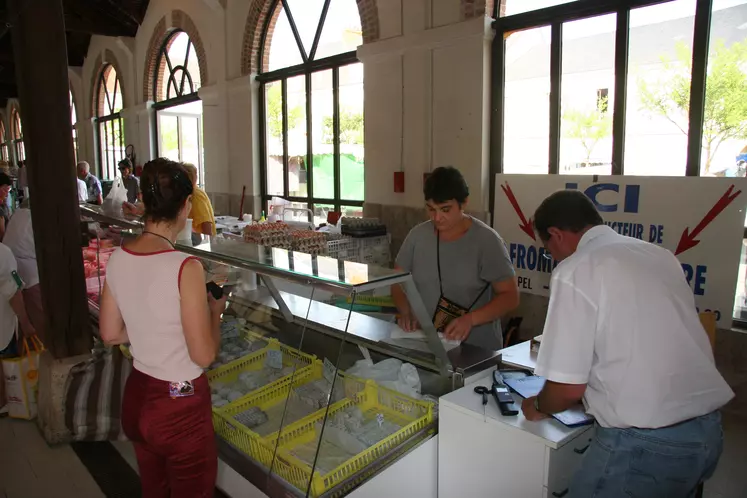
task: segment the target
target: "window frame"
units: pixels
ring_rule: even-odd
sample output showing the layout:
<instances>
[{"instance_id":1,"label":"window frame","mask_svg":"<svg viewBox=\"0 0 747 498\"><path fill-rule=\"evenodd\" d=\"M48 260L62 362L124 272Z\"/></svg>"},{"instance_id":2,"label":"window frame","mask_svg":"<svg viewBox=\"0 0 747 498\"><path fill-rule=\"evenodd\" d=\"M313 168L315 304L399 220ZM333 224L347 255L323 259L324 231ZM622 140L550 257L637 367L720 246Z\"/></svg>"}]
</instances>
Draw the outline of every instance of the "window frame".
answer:
<instances>
[{"instance_id":1,"label":"window frame","mask_svg":"<svg viewBox=\"0 0 747 498\"><path fill-rule=\"evenodd\" d=\"M111 164L110 159L117 163L116 154L116 149L112 149L111 158L109 153L108 134L104 133L104 140L102 144L101 129L102 124L106 130L111 126L113 137L115 128L119 128L119 141L120 157L125 158L125 146L123 120L120 111L114 112L114 99L109 97L109 92L106 86L106 77L108 69L115 71L115 77L114 96L119 88L122 101L122 108L124 108L124 97L119 72L113 64L106 64L101 67L97 81L95 100L94 132L96 144L96 153L99 177L103 180L112 180L117 177L118 164ZM104 103L108 108L103 111L107 113L102 115L100 107L102 87L104 91L106 99ZM106 149L102 149L102 145L106 145Z\"/></svg>"},{"instance_id":2,"label":"window frame","mask_svg":"<svg viewBox=\"0 0 747 498\"><path fill-rule=\"evenodd\" d=\"M174 79L176 85L175 70L182 69L182 81L175 97L158 101L154 101L151 126L157 156L160 155L161 139L159 132L159 112L181 105L200 101L199 90L204 82L200 79L200 87L194 90L193 79L186 66L191 51L189 47L194 47L194 43L188 33L181 29L173 29L164 39L160 46L156 59L156 64L151 83L154 99L160 95L158 91L160 67L165 56L166 59L166 67L163 74L163 78ZM168 47L172 39L183 32L188 38L185 60L185 65L172 66L168 53ZM205 182L202 133L198 133L198 145L200 152L197 165L199 179L203 187ZM177 117L177 131L179 147L179 154L181 159L181 118L179 113L167 113L163 114ZM184 77L188 78L192 92L184 94ZM198 126L203 127L203 114L198 116ZM196 47L193 51L196 58L197 56ZM169 85L167 85L167 97ZM198 58L198 69L200 63Z\"/></svg>"},{"instance_id":3,"label":"window frame","mask_svg":"<svg viewBox=\"0 0 747 498\"><path fill-rule=\"evenodd\" d=\"M0 119L0 160L10 163L8 140L7 136L6 127L4 121Z\"/></svg>"},{"instance_id":4,"label":"window frame","mask_svg":"<svg viewBox=\"0 0 747 498\"><path fill-rule=\"evenodd\" d=\"M562 28L564 23L617 13L615 39L614 84L612 147L612 175L624 175L624 161L630 22L630 11L637 8L673 2L677 0L576 0L565 4L498 18L499 1L494 2L492 26L495 32L491 52L491 124L489 173L491 178L502 172L503 162L505 124L504 119L505 71L506 38L514 32L529 29L549 26L551 30L550 63L550 145L548 174L559 174L560 130L561 120ZM687 144L687 158L685 176L699 177L701 169L701 154L707 71L713 0L696 0L693 34L692 64ZM491 181L489 185L489 207L492 219L494 215L495 184ZM747 320L733 319L733 326L747 329ZM747 240L747 226L743 237Z\"/></svg>"},{"instance_id":5,"label":"window frame","mask_svg":"<svg viewBox=\"0 0 747 498\"><path fill-rule=\"evenodd\" d=\"M22 123L19 110L17 107L13 107L11 111L11 139L10 141L13 146L13 148L16 166L20 162L25 160L25 150L23 138Z\"/></svg>"},{"instance_id":6,"label":"window frame","mask_svg":"<svg viewBox=\"0 0 747 498\"><path fill-rule=\"evenodd\" d=\"M266 211L268 203L275 196L267 193L267 137L266 86L272 83L281 82L283 109L282 129L283 139L283 198L289 202L304 203L313 215L315 204L333 205L336 212L341 212L343 206L362 207L364 200L341 199L340 132L339 72L342 67L359 63L356 51L345 52L321 59L314 59L325 23L331 0L325 0L315 34L311 50L307 55L294 20L292 12L289 8L286 0L274 0L263 25L258 54L260 73L254 78L259 84L258 102L259 106L260 160L260 174L262 210ZM312 104L312 74L327 70L332 70L333 114L333 146L334 198L314 197L313 178ZM287 96L287 79L301 75L305 76L305 110L307 150L306 154L307 176L307 196L290 196L288 182L289 158L288 149ZM265 51L269 49L267 37L270 24L278 8L284 9L303 60L300 64L266 72L261 72Z\"/></svg>"}]
</instances>

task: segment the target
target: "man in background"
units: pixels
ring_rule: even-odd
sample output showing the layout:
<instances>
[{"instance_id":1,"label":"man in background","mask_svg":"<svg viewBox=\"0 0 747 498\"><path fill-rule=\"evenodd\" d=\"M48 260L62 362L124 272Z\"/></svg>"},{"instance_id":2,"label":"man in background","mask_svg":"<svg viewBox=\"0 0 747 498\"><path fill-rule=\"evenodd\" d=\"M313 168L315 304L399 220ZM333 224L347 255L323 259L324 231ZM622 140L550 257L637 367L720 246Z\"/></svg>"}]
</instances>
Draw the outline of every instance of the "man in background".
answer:
<instances>
[{"instance_id":1,"label":"man in background","mask_svg":"<svg viewBox=\"0 0 747 498\"><path fill-rule=\"evenodd\" d=\"M126 158L120 161L118 166L123 180L123 184L127 191L127 202L134 204L141 199L140 185L139 178L133 174L133 165L129 158Z\"/></svg>"},{"instance_id":2,"label":"man in background","mask_svg":"<svg viewBox=\"0 0 747 498\"><path fill-rule=\"evenodd\" d=\"M544 200L534 215L534 227L545 247L559 263L551 275L549 305L535 373L547 379L539 395L525 399L522 408L527 420L537 420L568 409L583 399L587 412L596 418L595 437L571 483L569 498L587 497L606 498L625 496L648 497L693 497L698 484L712 475L722 451L723 439L719 409L735 395L716 369L710 342L700 322L693 296L678 259L665 248L619 234L605 224L590 199L577 190L562 190Z\"/></svg>"},{"instance_id":3,"label":"man in background","mask_svg":"<svg viewBox=\"0 0 747 498\"><path fill-rule=\"evenodd\" d=\"M101 184L97 177L90 173L90 165L86 161L82 161L77 164L77 170L78 178L86 184L88 194L86 202L99 205L103 204L103 198Z\"/></svg>"},{"instance_id":4,"label":"man in background","mask_svg":"<svg viewBox=\"0 0 747 498\"><path fill-rule=\"evenodd\" d=\"M0 172L0 241L2 241L9 221L11 212L9 203L8 203L10 192L12 188L12 180L6 173Z\"/></svg>"}]
</instances>

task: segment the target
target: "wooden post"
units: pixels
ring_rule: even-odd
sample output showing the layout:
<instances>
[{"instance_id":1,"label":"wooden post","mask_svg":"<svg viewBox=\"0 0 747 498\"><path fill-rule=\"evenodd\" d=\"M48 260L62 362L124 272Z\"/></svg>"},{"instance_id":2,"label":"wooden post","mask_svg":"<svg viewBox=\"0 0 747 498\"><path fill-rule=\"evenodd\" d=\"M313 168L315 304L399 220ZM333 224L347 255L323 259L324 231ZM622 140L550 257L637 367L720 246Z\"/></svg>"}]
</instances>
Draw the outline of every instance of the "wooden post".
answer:
<instances>
[{"instance_id":1,"label":"wooden post","mask_svg":"<svg viewBox=\"0 0 747 498\"><path fill-rule=\"evenodd\" d=\"M80 243L79 213L69 105L69 86L66 41L62 0L9 0L8 4L26 151L33 226L46 326L46 346L55 358L62 358L91 351L92 339Z\"/></svg>"}]
</instances>

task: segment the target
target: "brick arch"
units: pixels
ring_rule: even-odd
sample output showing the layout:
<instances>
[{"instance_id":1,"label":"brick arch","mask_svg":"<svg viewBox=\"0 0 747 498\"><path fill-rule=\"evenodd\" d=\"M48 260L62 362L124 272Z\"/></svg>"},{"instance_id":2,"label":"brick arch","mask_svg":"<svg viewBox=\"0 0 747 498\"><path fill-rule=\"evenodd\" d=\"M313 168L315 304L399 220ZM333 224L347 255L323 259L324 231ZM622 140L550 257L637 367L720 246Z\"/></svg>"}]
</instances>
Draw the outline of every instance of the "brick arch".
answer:
<instances>
[{"instance_id":1,"label":"brick arch","mask_svg":"<svg viewBox=\"0 0 747 498\"><path fill-rule=\"evenodd\" d=\"M126 93L124 89L124 83L126 80L114 53L110 50L106 49L103 54L99 54L96 59L94 65L96 69L93 73L91 79L91 93L90 100L91 104L90 113L90 117L96 118L104 109L105 101L105 96L103 93L99 94L98 89L98 81L102 73L108 66L112 66L116 72L119 80L123 108L127 107ZM82 115L78 115L79 119Z\"/></svg>"},{"instance_id":2,"label":"brick arch","mask_svg":"<svg viewBox=\"0 0 747 498\"><path fill-rule=\"evenodd\" d=\"M503 15L505 12L505 6L506 0L460 0L461 4L460 8L462 21L463 20L486 16L492 16L494 5L496 1L500 2L499 5L501 11L498 15Z\"/></svg>"},{"instance_id":3,"label":"brick arch","mask_svg":"<svg viewBox=\"0 0 747 498\"><path fill-rule=\"evenodd\" d=\"M160 50L164 42L177 30L183 31L188 35L197 55L200 75L201 86L208 85L208 71L205 48L195 24L187 13L181 10L174 10L171 14L171 27L167 29L165 16L158 22L151 36L146 54L145 72L143 79L143 94L145 101L151 101L162 100L163 96L154 94L153 81L157 71L159 81L163 78L165 71L165 65L158 63Z\"/></svg>"},{"instance_id":4,"label":"brick arch","mask_svg":"<svg viewBox=\"0 0 747 498\"><path fill-rule=\"evenodd\" d=\"M269 16L271 15L268 26L268 33L272 34L280 9L276 8L271 12L272 8L280 2L275 0L252 0L244 31L241 58L241 73L245 75L258 72L259 68L259 56L262 33ZM361 22L363 43L370 43L379 40L379 22L377 6L377 0L356 0ZM268 63L269 51L266 51L261 65L266 68Z\"/></svg>"}]
</instances>

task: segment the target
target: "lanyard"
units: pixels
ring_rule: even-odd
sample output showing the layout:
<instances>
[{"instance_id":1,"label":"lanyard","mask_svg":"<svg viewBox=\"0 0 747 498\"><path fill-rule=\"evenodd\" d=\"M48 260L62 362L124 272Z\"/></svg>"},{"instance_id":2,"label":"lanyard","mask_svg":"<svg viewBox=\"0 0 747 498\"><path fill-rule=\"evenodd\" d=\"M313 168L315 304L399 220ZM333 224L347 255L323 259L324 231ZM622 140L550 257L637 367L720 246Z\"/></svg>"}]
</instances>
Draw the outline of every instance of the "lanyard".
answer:
<instances>
[{"instance_id":1,"label":"lanyard","mask_svg":"<svg viewBox=\"0 0 747 498\"><path fill-rule=\"evenodd\" d=\"M143 230L141 234L149 234L154 236L159 237L169 243L173 250L174 246L174 243L170 240L168 238L156 233L147 230Z\"/></svg>"},{"instance_id":2,"label":"lanyard","mask_svg":"<svg viewBox=\"0 0 747 498\"><path fill-rule=\"evenodd\" d=\"M436 231L437 244L437 266L440 292L440 296L445 298L443 290L441 271L440 258L440 235L438 231ZM489 282L479 294L472 303L466 310L471 310L473 306L477 303L490 286Z\"/></svg>"}]
</instances>

